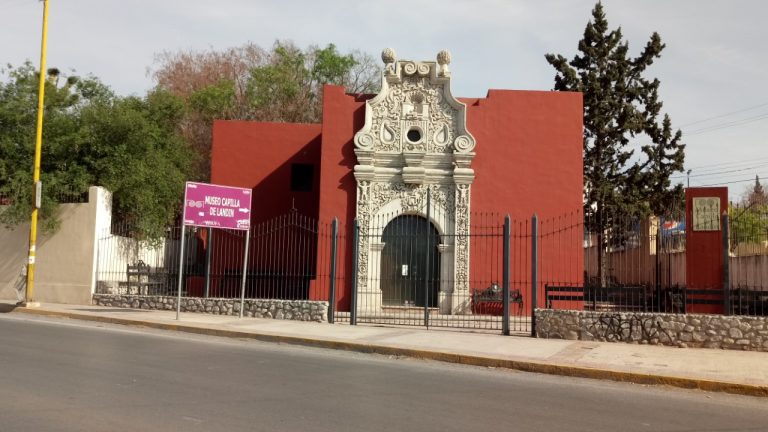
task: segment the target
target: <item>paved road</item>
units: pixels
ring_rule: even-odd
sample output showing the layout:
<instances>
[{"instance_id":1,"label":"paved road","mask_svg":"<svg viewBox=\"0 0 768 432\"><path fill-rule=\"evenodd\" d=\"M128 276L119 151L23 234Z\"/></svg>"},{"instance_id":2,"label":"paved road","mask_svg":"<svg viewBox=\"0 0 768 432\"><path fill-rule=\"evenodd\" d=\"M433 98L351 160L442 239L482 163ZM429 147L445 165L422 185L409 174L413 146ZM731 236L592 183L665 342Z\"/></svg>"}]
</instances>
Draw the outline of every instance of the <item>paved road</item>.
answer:
<instances>
[{"instance_id":1,"label":"paved road","mask_svg":"<svg viewBox=\"0 0 768 432\"><path fill-rule=\"evenodd\" d=\"M768 400L764 399L558 377L280 345L36 317L0 314L0 431L369 431L555 431L768 431Z\"/></svg>"}]
</instances>

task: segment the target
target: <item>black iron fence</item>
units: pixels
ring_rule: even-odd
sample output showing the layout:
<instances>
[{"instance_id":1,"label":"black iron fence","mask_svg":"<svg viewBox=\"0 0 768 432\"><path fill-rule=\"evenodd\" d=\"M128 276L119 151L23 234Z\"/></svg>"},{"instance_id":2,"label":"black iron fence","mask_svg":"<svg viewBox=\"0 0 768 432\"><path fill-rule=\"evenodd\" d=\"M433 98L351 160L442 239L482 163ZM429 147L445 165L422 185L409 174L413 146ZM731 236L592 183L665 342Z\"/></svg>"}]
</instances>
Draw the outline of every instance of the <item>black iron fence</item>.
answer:
<instances>
[{"instance_id":1,"label":"black iron fence","mask_svg":"<svg viewBox=\"0 0 768 432\"><path fill-rule=\"evenodd\" d=\"M337 256L345 251L345 230L339 228L339 222L323 223L295 212L287 214L252 226L249 231L220 229L172 227L167 230L164 238L148 241L142 241L113 233L132 232L125 227L115 226L100 235L98 241L97 291L104 293L176 296L181 285L181 296L194 297L239 298L243 295L248 298L296 300L322 300L349 301L344 295L331 296L331 289L340 287L339 280L344 278L345 266L336 264L331 254L335 244ZM184 239L183 258L181 254L181 229L187 229ZM246 253L246 235L250 236ZM332 261L336 265L332 272Z\"/></svg>"},{"instance_id":2,"label":"black iron fence","mask_svg":"<svg viewBox=\"0 0 768 432\"><path fill-rule=\"evenodd\" d=\"M768 213L762 206L745 207L731 206L727 213L697 223L697 230L715 232L715 247L689 249L686 244L686 230L695 229L686 220L683 211L670 211L666 215L642 218L605 216L606 221L597 221L589 217L568 226L559 220L550 221L551 229L545 228L546 223L542 222L541 242L549 235L557 240L571 237L571 231L582 231L584 238L583 256L574 260L571 265L584 268L583 279L565 281L544 277L544 308L638 312L736 314L765 316L768 312L768 287L765 283L768 273L768 255L767 242ZM553 263L550 257L541 256L542 270ZM702 278L701 274L720 275L716 277ZM693 272L693 280L687 280Z\"/></svg>"},{"instance_id":3,"label":"black iron fence","mask_svg":"<svg viewBox=\"0 0 768 432\"><path fill-rule=\"evenodd\" d=\"M510 222L497 214L470 214L468 220L455 220L454 215L438 210L426 217L400 212L380 214L358 227L354 241L358 258L356 279L353 322L434 327L458 327L482 330L529 331L530 305L526 304L524 291L519 288L510 288Z\"/></svg>"},{"instance_id":4,"label":"black iron fence","mask_svg":"<svg viewBox=\"0 0 768 432\"><path fill-rule=\"evenodd\" d=\"M380 214L345 227L336 221L321 222L294 212L253 225L250 232L186 228L184 255L180 257L181 227L168 228L165 237L149 243L117 234L132 231L118 226L100 236L98 243L97 292L149 295L178 295L198 297L320 300L330 302L329 321L435 327L452 327L523 334L534 332L534 308L677 313L701 312L766 316L768 312L767 212L761 206L747 209L732 208L717 224L723 227L722 246L707 256L687 251L685 218L679 211L656 217L638 218L601 215L601 222L578 211L557 217L513 219L497 214L468 213L466 218L440 210L425 216L407 212ZM688 284L688 274L707 270L713 262L723 263L723 280L706 286ZM250 240L245 254L246 234Z\"/></svg>"}]
</instances>

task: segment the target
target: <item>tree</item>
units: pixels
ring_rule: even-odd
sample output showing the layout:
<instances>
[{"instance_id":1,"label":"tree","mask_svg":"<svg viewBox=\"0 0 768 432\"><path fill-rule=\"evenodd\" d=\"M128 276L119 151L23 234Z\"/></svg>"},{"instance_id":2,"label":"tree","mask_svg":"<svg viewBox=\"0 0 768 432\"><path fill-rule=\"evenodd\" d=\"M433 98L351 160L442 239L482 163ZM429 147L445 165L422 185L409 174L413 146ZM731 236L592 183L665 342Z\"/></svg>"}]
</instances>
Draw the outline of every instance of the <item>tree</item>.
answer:
<instances>
[{"instance_id":1,"label":"tree","mask_svg":"<svg viewBox=\"0 0 768 432\"><path fill-rule=\"evenodd\" d=\"M303 50L289 42L277 41L269 52L252 43L221 51L212 50L200 52L187 51L175 53L165 52L156 56L153 76L157 83L157 88L167 90L185 101L186 111L179 130L199 155L196 180L208 180L212 125L215 119L229 119L286 122L318 122L321 116L323 84L344 85L350 93L375 92L379 73L378 67L371 57L358 51L342 55L332 43L323 48L312 46Z\"/></svg>"},{"instance_id":2,"label":"tree","mask_svg":"<svg viewBox=\"0 0 768 432\"><path fill-rule=\"evenodd\" d=\"M41 169L43 196L40 218L42 227L48 230L55 229L57 222L57 208L62 196L84 194L90 185L101 185L113 192L113 218L130 222L132 234L142 238L155 238L164 234L164 229L175 217L180 207L185 179L189 174L191 160L187 145L175 129L185 110L180 100L168 92L156 91L144 97L118 97L96 78L69 76L62 86L58 73L47 81ZM32 203L32 175L38 74L29 62L17 68L8 67L5 73L9 80L0 83L0 196L7 196L7 206L0 216L0 220L7 224L16 224L28 221Z\"/></svg>"},{"instance_id":3,"label":"tree","mask_svg":"<svg viewBox=\"0 0 768 432\"><path fill-rule=\"evenodd\" d=\"M749 206L760 205L768 205L768 196L765 191L761 183L758 175L755 175L755 183L747 191L746 196L743 203Z\"/></svg>"},{"instance_id":4,"label":"tree","mask_svg":"<svg viewBox=\"0 0 768 432\"><path fill-rule=\"evenodd\" d=\"M756 175L754 184L747 189L740 202L736 205L731 204L729 208L729 213L731 229L731 245L733 249L740 244L752 244L756 246L768 240L768 198L760 181L759 176ZM758 249L764 252L764 246Z\"/></svg>"},{"instance_id":5,"label":"tree","mask_svg":"<svg viewBox=\"0 0 768 432\"><path fill-rule=\"evenodd\" d=\"M642 217L652 212L661 213L682 196L682 186L671 187L670 175L683 169L685 147L681 142L682 135L679 130L673 131L670 117L666 115L659 119L662 106L658 93L660 81L644 77L645 72L661 54L664 47L658 34L653 33L640 54L634 58L629 56L629 45L624 39L620 28L610 31L602 5L599 1L592 11L592 16L578 45L579 53L570 61L561 55L547 54L546 59L556 70L554 89L560 91L577 91L583 93L584 109L584 211L587 228L598 232L600 280L606 282L605 267L602 257L607 244L603 235L621 219ZM639 140L650 140L637 152L634 147Z\"/></svg>"},{"instance_id":6,"label":"tree","mask_svg":"<svg viewBox=\"0 0 768 432\"><path fill-rule=\"evenodd\" d=\"M661 210L680 194L682 187L671 187L670 175L683 169L684 151L680 130L673 131L670 118L666 115L659 121L662 104L658 97L659 79L646 79L643 75L661 53L664 47L658 34L653 33L640 55L634 58L628 56L629 47L620 29L610 30L601 3L597 3L578 46L580 52L570 61L561 55L547 54L546 59L557 71L555 78L555 91L582 91L584 99L584 157L585 213L599 219L615 215L639 215ZM643 137L651 142L641 147L641 154L637 154L632 144Z\"/></svg>"}]
</instances>

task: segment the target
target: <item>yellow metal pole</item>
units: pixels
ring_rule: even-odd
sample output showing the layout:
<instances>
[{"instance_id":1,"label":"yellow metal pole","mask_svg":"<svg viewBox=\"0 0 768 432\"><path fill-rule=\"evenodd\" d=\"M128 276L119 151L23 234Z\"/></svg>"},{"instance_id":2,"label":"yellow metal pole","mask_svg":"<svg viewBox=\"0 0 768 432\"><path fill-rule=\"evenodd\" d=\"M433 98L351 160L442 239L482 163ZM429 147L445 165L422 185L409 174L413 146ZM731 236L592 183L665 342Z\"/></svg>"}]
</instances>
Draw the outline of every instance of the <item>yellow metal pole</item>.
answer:
<instances>
[{"instance_id":1,"label":"yellow metal pole","mask_svg":"<svg viewBox=\"0 0 768 432\"><path fill-rule=\"evenodd\" d=\"M43 117L44 111L44 96L46 76L46 60L49 2L49 0L43 0L44 5L39 80L38 107L35 148L33 182L33 207L31 217L29 244L29 249L25 303L29 307L38 305L34 299L34 281L36 250L37 231L38 215L40 203L38 199L41 190L40 179L40 169L42 138Z\"/></svg>"}]
</instances>

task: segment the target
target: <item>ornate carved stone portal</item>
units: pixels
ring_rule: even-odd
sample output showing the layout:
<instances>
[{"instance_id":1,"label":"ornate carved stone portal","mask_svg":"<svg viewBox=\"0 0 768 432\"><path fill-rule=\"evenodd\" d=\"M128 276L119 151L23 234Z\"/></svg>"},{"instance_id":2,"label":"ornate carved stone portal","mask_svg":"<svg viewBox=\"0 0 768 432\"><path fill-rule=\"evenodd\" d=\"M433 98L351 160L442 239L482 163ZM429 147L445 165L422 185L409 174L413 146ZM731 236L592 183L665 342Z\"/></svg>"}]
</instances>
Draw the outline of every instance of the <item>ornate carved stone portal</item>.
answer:
<instances>
[{"instance_id":1,"label":"ornate carved stone portal","mask_svg":"<svg viewBox=\"0 0 768 432\"><path fill-rule=\"evenodd\" d=\"M387 48L381 54L385 64L380 94L366 102L365 126L354 137L357 163L353 171L357 182L357 216L360 232L357 287L358 311L376 313L381 309L380 268L379 261L383 243L373 234L381 231L381 224L399 214L428 215L440 234L441 242L438 248L440 266L439 305L441 313L466 313L469 285L469 258L470 196L474 173L471 164L474 155L475 140L466 128L466 106L453 97L450 90L449 51L441 51L437 56L437 62L396 60L394 50ZM429 190L430 200L425 199ZM431 203L427 212L427 201Z\"/></svg>"}]
</instances>

